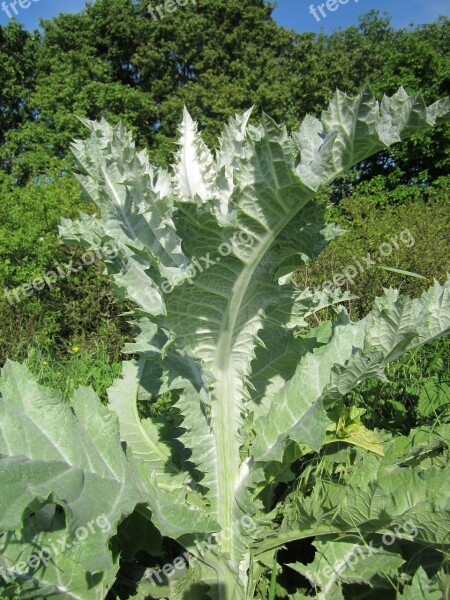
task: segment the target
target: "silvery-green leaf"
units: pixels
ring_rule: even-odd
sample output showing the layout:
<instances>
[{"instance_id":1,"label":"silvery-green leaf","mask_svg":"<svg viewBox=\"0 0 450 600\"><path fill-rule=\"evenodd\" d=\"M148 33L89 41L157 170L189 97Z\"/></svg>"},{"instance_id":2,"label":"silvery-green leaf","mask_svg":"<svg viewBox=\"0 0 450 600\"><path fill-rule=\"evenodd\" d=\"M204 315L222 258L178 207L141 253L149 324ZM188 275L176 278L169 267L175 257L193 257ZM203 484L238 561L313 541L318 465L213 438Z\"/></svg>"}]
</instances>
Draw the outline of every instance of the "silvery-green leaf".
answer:
<instances>
[{"instance_id":1,"label":"silvery-green leaf","mask_svg":"<svg viewBox=\"0 0 450 600\"><path fill-rule=\"evenodd\" d=\"M445 100L427 109L420 95L409 96L402 90L378 104L367 86L353 99L338 91L319 121L307 116L298 133L291 136L264 114L259 126L248 125L249 112L232 120L224 131L215 157L206 146L186 110L181 127L180 145L171 174L149 165L144 153L136 154L129 135L122 127L88 123L92 137L74 147L82 172L81 185L101 209L101 218L86 237L96 243L100 237L117 240L121 251L108 270L114 274L118 297L133 300L140 320L140 335L127 351L137 351L145 361L139 386L129 372L115 388L115 406L125 417L121 440L130 446L151 499L152 518L163 534L181 538L190 531L201 535L214 531L215 521L222 530L203 562L219 574L218 597L252 598L255 583L250 573L256 541L273 525L273 515L264 515L262 499L255 497L255 489L264 491L264 475L283 473L293 441L305 452L320 449L329 423L325 410L363 378L382 375L383 366L409 349L443 334L448 328L448 289L437 285L418 301L399 300L392 291L376 304L373 315L356 324L341 309L337 320L305 333L311 317L323 308L350 299L348 294L309 293L292 285L291 274L299 264L315 258L342 231L324 223L322 207L311 202L317 190L363 159L448 117L449 107ZM163 392L171 395L177 423L184 431L173 439L152 421L137 422L136 402L150 402ZM391 497L379 482L370 481L376 514L390 503L378 497ZM434 505L424 498L421 515L431 515L444 500L436 478L432 480L437 499ZM311 507L306 528L311 536L324 531L325 524L316 520L317 507ZM355 496L346 519L351 522L364 507L365 497L361 489ZM423 516L423 543L433 537L429 517ZM250 533L241 526L244 515L256 519L256 529ZM170 474L165 469L175 457L182 476ZM83 235L72 226L68 227L71 241ZM338 490L328 486L329 498L339 496ZM409 514L416 504L401 507ZM370 463L369 473L377 472L376 465Z\"/></svg>"},{"instance_id":2,"label":"silvery-green leaf","mask_svg":"<svg viewBox=\"0 0 450 600\"><path fill-rule=\"evenodd\" d=\"M100 401L89 388L80 388L75 394L71 405L58 394L39 386L26 368L8 361L2 371L0 411L0 483L2 490L0 498L0 528L13 531L20 528L24 511L36 500L44 503L51 498L64 508L68 530L68 539L73 542L78 528L85 527L92 520L103 514L111 525L109 531L94 530L83 543L76 548L76 558L82 565L93 570L110 569L113 563L107 545L122 518L133 511L136 505L147 500L144 487L135 469L120 444L117 417L101 405Z\"/></svg>"}]
</instances>

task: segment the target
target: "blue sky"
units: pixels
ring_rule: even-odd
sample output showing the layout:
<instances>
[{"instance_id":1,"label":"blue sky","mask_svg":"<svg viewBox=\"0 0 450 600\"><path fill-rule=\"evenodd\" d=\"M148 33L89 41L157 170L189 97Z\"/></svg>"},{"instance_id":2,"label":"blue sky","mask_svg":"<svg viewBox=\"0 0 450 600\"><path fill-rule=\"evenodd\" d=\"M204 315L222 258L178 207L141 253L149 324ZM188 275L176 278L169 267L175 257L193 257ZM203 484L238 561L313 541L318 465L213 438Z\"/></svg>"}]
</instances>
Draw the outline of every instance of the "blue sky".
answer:
<instances>
[{"instance_id":1,"label":"blue sky","mask_svg":"<svg viewBox=\"0 0 450 600\"><path fill-rule=\"evenodd\" d=\"M325 32L329 32L340 27L344 28L358 22L358 16L372 9L377 9L382 13L386 11L390 14L395 27L407 27L412 21L417 24L431 22L435 20L440 14L449 15L450 11L450 0L348 0L347 4L341 5L337 3L335 11L330 13L324 6L325 18L316 7L326 0L278 0L278 7L274 13L274 17L278 23L285 27L292 28L298 31L312 31L319 32L322 28ZM319 21L309 12L311 3L316 10Z\"/></svg>"},{"instance_id":2,"label":"blue sky","mask_svg":"<svg viewBox=\"0 0 450 600\"><path fill-rule=\"evenodd\" d=\"M450 0L347 0L346 4L338 4L336 0L328 0L335 3L336 10L332 12L323 7L325 18L317 8L324 0L278 0L278 7L274 13L275 20L283 26L300 31L313 31L318 32L322 29L327 32L340 27L345 27L358 22L358 15L362 14L371 9L376 9L389 12L393 19L393 24L397 27L405 27L412 23L424 23L434 21L439 14L450 14ZM31 0L31 5L26 9L22 9L16 4L19 13L15 18L29 29L37 28L40 18L50 18L62 12L79 12L85 5L85 0ZM0 25L6 25L9 21L7 14L0 9ZM309 8L312 3L316 11L319 21L311 14ZM156 5L161 4L165 0L152 0L152 4ZM12 0L5 0L7 7ZM26 4L26 0L22 0L22 4ZM9 8L10 14L14 12Z\"/></svg>"}]
</instances>

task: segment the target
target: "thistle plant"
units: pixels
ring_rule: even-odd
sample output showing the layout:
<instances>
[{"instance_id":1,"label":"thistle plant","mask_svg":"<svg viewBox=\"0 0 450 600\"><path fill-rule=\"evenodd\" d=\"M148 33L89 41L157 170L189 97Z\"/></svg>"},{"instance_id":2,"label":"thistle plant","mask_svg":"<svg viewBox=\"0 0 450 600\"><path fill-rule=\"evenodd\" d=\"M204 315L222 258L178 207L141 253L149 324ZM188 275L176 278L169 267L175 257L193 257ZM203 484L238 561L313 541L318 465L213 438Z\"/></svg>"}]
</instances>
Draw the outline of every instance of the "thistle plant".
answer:
<instances>
[{"instance_id":1,"label":"thistle plant","mask_svg":"<svg viewBox=\"0 0 450 600\"><path fill-rule=\"evenodd\" d=\"M109 405L103 407L91 389L81 387L70 401L39 386L23 366L9 362L3 370L0 407L0 518L5 556L26 562L35 548L52 547L62 535L66 546L30 574L11 578L9 590L21 589L21 598L57 598L104 599L115 583L120 566L143 550L156 557L161 535L177 541L190 559L183 568L163 568L163 562L136 578L135 597L246 599L264 598L276 551L290 541L315 537L315 563L292 566L309 579L319 598L342 598L342 584L359 580L384 589L405 562L397 548L375 550L364 559L364 567L324 576L319 558L328 563L364 546L366 536L382 536L396 526L404 541L442 553L449 541L447 536L449 491L444 485L448 462L430 459L428 452L440 453L450 438L448 425L429 432L417 430L399 441L364 429L358 411L345 409L344 397L367 378L384 378L385 366L408 351L448 333L450 326L449 283L436 283L418 299L403 298L392 288L375 300L372 312L359 322L352 322L343 305L352 295L341 290L312 292L295 286L291 277L299 266L315 259L343 231L325 221L325 206L315 199L317 192L369 156L447 119L450 111L448 98L427 107L420 93L410 96L402 89L378 103L366 87L353 99L338 91L320 120L309 115L292 135L264 115L258 126L249 125L250 111L229 120L214 154L208 149L186 110L180 128L179 148L171 171L150 165L146 151L136 151L131 135L122 125L85 121L91 136L73 144L82 190L97 206L99 216L82 214L79 221L62 220L61 239L93 253L112 240L119 252L106 262L119 300L128 299L136 331L135 342L126 344L122 375L109 390ZM350 479L344 486L336 476L326 481L310 469L299 474L295 466L325 450L324 462L339 463L338 454L354 447ZM403 584L412 589L434 589L439 578L418 570ZM151 413L155 398L170 397L172 418L162 420ZM112 523L109 533L86 526L101 513ZM310 318L329 306L336 318L318 323ZM80 528L88 529L86 540L78 540Z\"/></svg>"}]
</instances>

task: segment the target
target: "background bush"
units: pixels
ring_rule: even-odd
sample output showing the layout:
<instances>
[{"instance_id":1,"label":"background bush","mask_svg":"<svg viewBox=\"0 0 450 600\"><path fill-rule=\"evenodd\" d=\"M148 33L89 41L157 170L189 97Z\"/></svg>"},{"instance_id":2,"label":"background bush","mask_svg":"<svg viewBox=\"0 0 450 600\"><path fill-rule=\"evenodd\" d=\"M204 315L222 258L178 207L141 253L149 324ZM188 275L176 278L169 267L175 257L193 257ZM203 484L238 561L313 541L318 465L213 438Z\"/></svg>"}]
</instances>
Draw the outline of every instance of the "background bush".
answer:
<instances>
[{"instance_id":1,"label":"background bush","mask_svg":"<svg viewBox=\"0 0 450 600\"><path fill-rule=\"evenodd\" d=\"M365 269L364 273L358 273L352 285L347 281L345 287L359 298L349 304L352 319L361 318L369 311L376 296L382 295L383 288L394 287L411 296L417 296L430 287L435 279L443 283L447 278L446 273L450 271L449 249L450 243L450 177L442 177L429 186L400 185L392 190L387 187L384 177L379 176L360 184L338 203L330 205L329 218L347 231L343 236L331 243L315 262L295 273L297 283L315 288L330 280L348 266L355 265L355 258L360 261ZM379 251L381 244L388 243L393 236L398 236L403 230L409 230L415 243L410 247L398 240L398 249L393 248L392 254L383 258ZM368 253L382 265L419 274L426 279L419 279L388 271L372 265L368 269L363 259Z\"/></svg>"}]
</instances>

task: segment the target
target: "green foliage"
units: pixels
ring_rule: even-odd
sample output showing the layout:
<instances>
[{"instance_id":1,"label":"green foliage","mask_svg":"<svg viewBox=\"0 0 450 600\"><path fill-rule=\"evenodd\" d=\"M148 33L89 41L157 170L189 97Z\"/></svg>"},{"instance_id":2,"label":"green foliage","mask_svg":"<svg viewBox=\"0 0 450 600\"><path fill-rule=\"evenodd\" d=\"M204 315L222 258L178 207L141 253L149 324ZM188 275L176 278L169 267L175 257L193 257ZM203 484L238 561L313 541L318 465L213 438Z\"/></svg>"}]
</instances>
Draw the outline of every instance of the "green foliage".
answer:
<instances>
[{"instance_id":1,"label":"green foliage","mask_svg":"<svg viewBox=\"0 0 450 600\"><path fill-rule=\"evenodd\" d=\"M315 519L314 527L319 528L331 519L336 528L334 534L328 534L325 527L313 543L314 560L301 557L296 563L285 565L286 585L280 588L279 598L291 598L294 592L290 583L294 571L303 575L296 598L367 598L374 600L382 595L390 599L411 598L416 584L415 579L422 576L422 569L426 570L423 587L440 591L438 598L445 597L445 569L440 572L440 567L448 558L449 541L448 502L442 479L448 476L448 458L449 431L448 425L413 429L407 436L396 436L384 438L385 457L381 458L339 445L329 448L319 456L309 456L298 469L297 488L287 494L286 502L296 508L297 519L284 518L284 529L287 541L310 532ZM265 552L271 543L270 539L262 544L259 551ZM440 513L434 512L440 503Z\"/></svg>"},{"instance_id":2,"label":"green foliage","mask_svg":"<svg viewBox=\"0 0 450 600\"><path fill-rule=\"evenodd\" d=\"M224 119L254 104L257 113L263 110L292 129L299 127L299 114L320 112L336 87L353 93L368 81L378 93L393 93L401 84L409 89L425 89L428 101L445 93L448 88L448 43L449 19L411 29L397 31L374 11L361 18L360 25L329 35L299 34L279 28L271 18L272 8L261 0L204 0L167 14L159 21L154 21L147 10L148 0L98 0L79 15L64 15L44 23L43 34L21 33L16 24L4 28L5 77L11 114L16 115L6 123L6 145L0 154L0 164L20 182L66 163L69 140L82 133L77 116L98 119L103 116L115 124L119 118L150 148L152 161L168 163L171 159L179 114L185 103L200 122L207 142L214 145ZM419 134L403 148L386 151L362 165L366 177L396 171L401 179L410 181L422 175L430 182L448 170L448 126L442 126L432 138L426 133Z\"/></svg>"},{"instance_id":3,"label":"green foliage","mask_svg":"<svg viewBox=\"0 0 450 600\"><path fill-rule=\"evenodd\" d=\"M105 266L99 259L91 266L85 266L80 273L71 273L64 278L58 275L58 282L41 290L33 289L28 296L22 291L22 286L41 278L50 271L58 272L59 265L67 275L67 267L71 261L77 266L82 265L81 253L60 245L57 235L57 226L62 211L69 216L76 216L81 208L86 208L85 202L79 200L79 188L75 179L66 175L47 182L29 182L25 187L15 187L7 180L3 182L0 209L0 320L2 324L0 339L0 363L8 357L23 360L31 343L52 347L52 360L65 360L64 353L71 340L76 344L81 342L95 352L95 340L108 346L111 356L117 357L128 328L125 323L117 325L117 317L124 308L116 305L106 278L102 274ZM13 295L16 289L18 296Z\"/></svg>"},{"instance_id":4,"label":"green foliage","mask_svg":"<svg viewBox=\"0 0 450 600\"><path fill-rule=\"evenodd\" d=\"M79 189L75 178L66 175L51 181L31 181L24 187L16 187L9 178L2 183L2 201L0 205L0 285L2 289L7 285L15 287L32 280L58 263L67 261L69 257L67 250L57 243L57 225L62 211L75 217L84 204L79 198Z\"/></svg>"},{"instance_id":5,"label":"green foliage","mask_svg":"<svg viewBox=\"0 0 450 600\"><path fill-rule=\"evenodd\" d=\"M417 349L402 359L389 365L386 371L388 382L369 380L349 396L348 401L349 406L357 405L365 409L364 422L370 428L379 427L400 434L407 434L412 428L436 422L442 424L450 422L450 397L448 364L450 360L450 341L445 338L426 347Z\"/></svg>"},{"instance_id":6,"label":"green foliage","mask_svg":"<svg viewBox=\"0 0 450 600\"><path fill-rule=\"evenodd\" d=\"M29 346L38 345L51 355L53 361L64 362L67 357L67 348L77 345L85 347L90 353L95 353L97 343L108 350L109 360L116 360L120 353L120 348L129 335L130 328L127 323L118 319L124 307L115 303L113 293L108 288L100 269L90 272L86 271L78 283L68 281L50 291L43 291L17 304L11 305L5 300L0 305L1 334L0 339L0 358L2 362L8 357L21 361L26 358Z\"/></svg>"},{"instance_id":7,"label":"green foliage","mask_svg":"<svg viewBox=\"0 0 450 600\"><path fill-rule=\"evenodd\" d=\"M383 288L395 287L413 296L422 292L436 279L443 282L450 267L448 255L448 239L450 228L450 199L449 178L440 178L431 186L410 186L400 185L390 192L388 181L381 177L376 177L369 182L359 185L344 199L329 208L329 217L345 230L346 234L333 242L315 262L298 270L296 277L297 284L321 288L325 281L329 281L349 267L356 266L356 274L350 281L344 277L343 286L357 297L350 304L351 315L361 318L370 308L372 298L382 293ZM425 280L410 278L369 265L363 259L369 254L377 263L423 275ZM389 255L389 247L379 248L386 243L391 245L392 251ZM397 237L397 249L392 242L391 237ZM404 243L399 238L402 232L408 232L403 235ZM357 264L358 260L363 268L363 273Z\"/></svg>"},{"instance_id":8,"label":"green foliage","mask_svg":"<svg viewBox=\"0 0 450 600\"><path fill-rule=\"evenodd\" d=\"M36 49L36 41L13 20L7 28L0 27L0 88L2 92L2 108L0 116L0 144L4 143L7 132L16 128L22 123L31 117L31 108L29 100L33 85L35 71L33 61Z\"/></svg>"}]
</instances>

